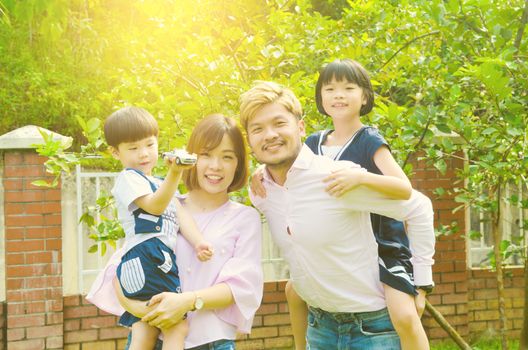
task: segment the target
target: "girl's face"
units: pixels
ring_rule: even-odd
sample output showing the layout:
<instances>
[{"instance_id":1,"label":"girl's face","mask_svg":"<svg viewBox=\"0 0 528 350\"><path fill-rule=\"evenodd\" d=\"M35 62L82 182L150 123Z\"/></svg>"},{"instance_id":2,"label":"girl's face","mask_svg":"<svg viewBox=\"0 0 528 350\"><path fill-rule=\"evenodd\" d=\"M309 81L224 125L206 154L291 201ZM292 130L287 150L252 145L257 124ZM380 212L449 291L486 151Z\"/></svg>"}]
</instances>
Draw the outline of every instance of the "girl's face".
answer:
<instances>
[{"instance_id":1,"label":"girl's face","mask_svg":"<svg viewBox=\"0 0 528 350\"><path fill-rule=\"evenodd\" d=\"M368 102L364 96L363 91L356 83L348 81L345 79L338 81L334 78L328 83L323 85L321 91L321 98L323 107L327 114L333 118L346 117L359 117L361 108L361 107Z\"/></svg>"},{"instance_id":2,"label":"girl's face","mask_svg":"<svg viewBox=\"0 0 528 350\"><path fill-rule=\"evenodd\" d=\"M237 167L238 161L233 143L228 135L224 135L220 144L214 149L199 153L196 165L196 175L200 189L211 194L227 194L228 189L233 181Z\"/></svg>"}]
</instances>

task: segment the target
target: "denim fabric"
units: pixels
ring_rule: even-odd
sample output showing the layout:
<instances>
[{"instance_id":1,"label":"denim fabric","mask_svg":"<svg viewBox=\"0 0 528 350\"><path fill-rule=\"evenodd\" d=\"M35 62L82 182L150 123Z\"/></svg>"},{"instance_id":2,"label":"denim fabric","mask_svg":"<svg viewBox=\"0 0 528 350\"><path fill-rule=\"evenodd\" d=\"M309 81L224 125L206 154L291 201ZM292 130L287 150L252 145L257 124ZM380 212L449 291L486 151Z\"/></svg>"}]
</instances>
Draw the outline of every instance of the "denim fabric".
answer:
<instances>
[{"instance_id":1,"label":"denim fabric","mask_svg":"<svg viewBox=\"0 0 528 350\"><path fill-rule=\"evenodd\" d=\"M200 346L187 349L188 350L235 350L235 344L233 340L219 340L210 343L204 344ZM130 332L128 336L128 340L124 350L128 350L131 342L132 333ZM162 350L162 341L158 339L155 348L152 350Z\"/></svg>"},{"instance_id":2,"label":"denim fabric","mask_svg":"<svg viewBox=\"0 0 528 350\"><path fill-rule=\"evenodd\" d=\"M400 350L400 340L390 320L387 309L383 309L375 312L351 313L332 313L319 309L310 307L308 318L307 343L307 349L312 350L326 350L330 349L341 350L375 350L379 349L388 350Z\"/></svg>"}]
</instances>

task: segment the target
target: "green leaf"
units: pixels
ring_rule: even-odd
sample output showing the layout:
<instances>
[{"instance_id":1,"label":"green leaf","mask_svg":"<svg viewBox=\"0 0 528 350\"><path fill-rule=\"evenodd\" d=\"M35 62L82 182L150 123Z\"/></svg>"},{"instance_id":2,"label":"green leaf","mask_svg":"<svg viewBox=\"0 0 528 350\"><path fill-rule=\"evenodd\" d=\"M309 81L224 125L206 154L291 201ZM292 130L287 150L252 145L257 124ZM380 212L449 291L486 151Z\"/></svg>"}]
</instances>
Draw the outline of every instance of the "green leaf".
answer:
<instances>
[{"instance_id":1,"label":"green leaf","mask_svg":"<svg viewBox=\"0 0 528 350\"><path fill-rule=\"evenodd\" d=\"M98 246L99 245L95 244L91 246L88 250L89 253L94 253L98 251Z\"/></svg>"}]
</instances>

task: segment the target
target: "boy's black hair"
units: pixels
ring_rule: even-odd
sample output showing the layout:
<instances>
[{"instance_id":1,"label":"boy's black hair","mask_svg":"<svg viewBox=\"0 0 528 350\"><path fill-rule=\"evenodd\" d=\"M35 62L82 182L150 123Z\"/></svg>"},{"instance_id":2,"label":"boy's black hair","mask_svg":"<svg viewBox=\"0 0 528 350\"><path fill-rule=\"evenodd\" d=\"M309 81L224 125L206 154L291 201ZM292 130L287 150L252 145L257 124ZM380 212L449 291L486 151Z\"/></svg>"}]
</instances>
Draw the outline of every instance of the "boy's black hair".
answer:
<instances>
[{"instance_id":1,"label":"boy's black hair","mask_svg":"<svg viewBox=\"0 0 528 350\"><path fill-rule=\"evenodd\" d=\"M149 112L142 108L131 106L127 107L124 107L113 113L105 120L104 130L105 138L108 145L117 148L120 143L127 142L133 142L152 136L158 136L159 131L157 122L155 119Z\"/></svg>"},{"instance_id":2,"label":"boy's black hair","mask_svg":"<svg viewBox=\"0 0 528 350\"><path fill-rule=\"evenodd\" d=\"M372 110L374 103L374 93L368 73L364 67L356 61L349 59L337 59L321 68L319 77L317 81L315 95L317 108L321 114L328 115L324 109L322 102L321 92L323 85L327 84L334 78L338 81L346 80L356 84L362 89L363 95L366 99L366 104L361 107L360 112L360 116L367 114Z\"/></svg>"}]
</instances>

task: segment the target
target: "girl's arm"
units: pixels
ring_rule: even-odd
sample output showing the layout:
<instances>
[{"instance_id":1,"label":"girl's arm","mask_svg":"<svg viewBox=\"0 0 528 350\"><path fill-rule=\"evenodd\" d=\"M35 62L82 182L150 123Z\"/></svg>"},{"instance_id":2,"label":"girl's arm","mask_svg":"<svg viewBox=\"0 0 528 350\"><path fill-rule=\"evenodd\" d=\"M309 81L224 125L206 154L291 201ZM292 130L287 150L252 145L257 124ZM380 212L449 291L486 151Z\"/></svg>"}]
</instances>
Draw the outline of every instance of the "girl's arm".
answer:
<instances>
[{"instance_id":1,"label":"girl's arm","mask_svg":"<svg viewBox=\"0 0 528 350\"><path fill-rule=\"evenodd\" d=\"M410 198L412 190L410 182L403 171L396 162L387 147L383 146L376 151L373 158L375 163L383 174L383 175L374 174L366 171L360 168L348 168L337 171L328 176L324 181L328 183L326 191L333 196L339 197L358 186L363 185L383 194L392 199L399 199L406 200Z\"/></svg>"},{"instance_id":2,"label":"girl's arm","mask_svg":"<svg viewBox=\"0 0 528 350\"><path fill-rule=\"evenodd\" d=\"M410 198L412 191L412 185L404 172L395 160L389 150L386 146L381 146L375 153L373 159L376 165L384 176L389 182L383 185L373 183L370 187L394 199L402 199L406 200Z\"/></svg>"},{"instance_id":3,"label":"girl's arm","mask_svg":"<svg viewBox=\"0 0 528 350\"><path fill-rule=\"evenodd\" d=\"M180 226L180 230L182 234L195 250L198 257L200 261L205 261L210 259L213 254L213 250L212 246L209 242L205 241L192 216L186 208L182 206L180 202L176 200L176 211L178 219Z\"/></svg>"},{"instance_id":4,"label":"girl's arm","mask_svg":"<svg viewBox=\"0 0 528 350\"><path fill-rule=\"evenodd\" d=\"M164 292L152 297L149 303L155 308L142 318L142 321L147 322L152 326L162 329L170 328L182 320L187 312L193 311L196 300L199 298L203 301L203 309L222 309L227 307L234 303L233 295L229 286L225 283L220 283L210 287L196 291L191 292L177 293Z\"/></svg>"}]
</instances>

